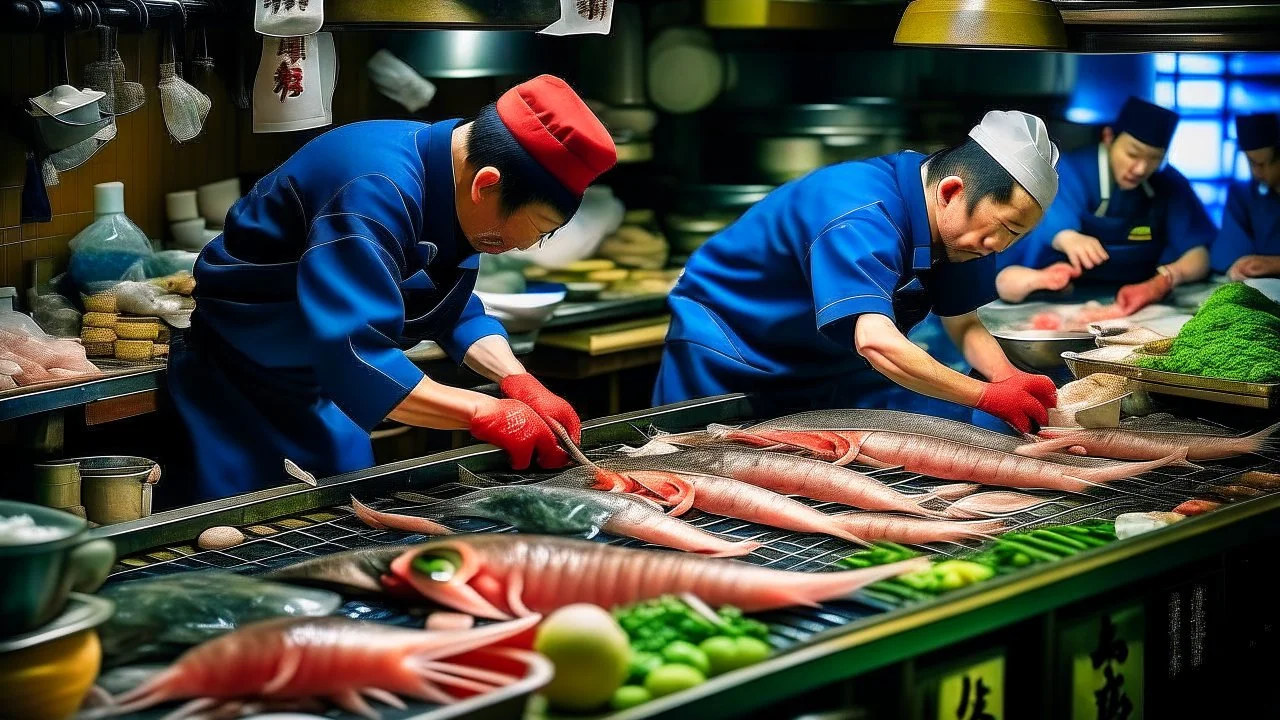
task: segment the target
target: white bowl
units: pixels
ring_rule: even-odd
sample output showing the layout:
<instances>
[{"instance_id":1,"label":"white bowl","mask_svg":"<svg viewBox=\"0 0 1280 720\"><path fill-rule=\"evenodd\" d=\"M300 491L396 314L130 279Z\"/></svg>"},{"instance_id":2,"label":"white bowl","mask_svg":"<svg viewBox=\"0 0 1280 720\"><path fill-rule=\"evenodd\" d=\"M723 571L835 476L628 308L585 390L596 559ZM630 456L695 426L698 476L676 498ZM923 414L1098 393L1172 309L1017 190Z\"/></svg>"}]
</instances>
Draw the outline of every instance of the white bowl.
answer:
<instances>
[{"instance_id":1,"label":"white bowl","mask_svg":"<svg viewBox=\"0 0 1280 720\"><path fill-rule=\"evenodd\" d=\"M172 245L176 249L199 251L205 245L206 222L204 218L197 218L169 224L173 241Z\"/></svg>"},{"instance_id":2,"label":"white bowl","mask_svg":"<svg viewBox=\"0 0 1280 720\"><path fill-rule=\"evenodd\" d=\"M557 306L563 302L567 293L563 291L546 293L528 293L516 294L476 292L485 308L487 314L499 320L509 332L528 332L541 327L551 318Z\"/></svg>"},{"instance_id":3,"label":"white bowl","mask_svg":"<svg viewBox=\"0 0 1280 720\"><path fill-rule=\"evenodd\" d=\"M223 226L228 211L241 196L241 189L239 177L231 178L200 186L197 190L197 201L200 214L212 227L219 228Z\"/></svg>"},{"instance_id":4,"label":"white bowl","mask_svg":"<svg viewBox=\"0 0 1280 720\"><path fill-rule=\"evenodd\" d=\"M171 223L175 223L199 218L200 216L197 204L197 192L193 190L185 190L166 194L166 216Z\"/></svg>"}]
</instances>

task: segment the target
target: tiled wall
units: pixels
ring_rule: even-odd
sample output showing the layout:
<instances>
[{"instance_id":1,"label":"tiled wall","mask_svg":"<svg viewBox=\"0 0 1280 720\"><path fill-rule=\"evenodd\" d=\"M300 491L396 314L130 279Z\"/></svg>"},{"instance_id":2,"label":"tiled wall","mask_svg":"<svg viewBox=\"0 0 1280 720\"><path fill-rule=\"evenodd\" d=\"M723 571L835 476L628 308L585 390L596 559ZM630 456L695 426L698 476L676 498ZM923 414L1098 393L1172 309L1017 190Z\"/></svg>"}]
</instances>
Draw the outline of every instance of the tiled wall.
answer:
<instances>
[{"instance_id":1,"label":"tiled wall","mask_svg":"<svg viewBox=\"0 0 1280 720\"><path fill-rule=\"evenodd\" d=\"M173 143L166 132L156 89L160 44L158 32L120 36L120 50L131 80L142 82L148 95L144 107L118 118L118 134L87 163L60 176L60 185L48 188L53 214L52 222L20 225L20 199L25 170L22 145L10 134L0 129L0 286L26 287L30 262L41 257L55 258L57 270L64 268L70 239L92 220L93 184L117 180L125 183L126 212L151 238L165 237L164 194L228 177L236 173L238 120L223 83L230 75L218 71L209 87L200 87L214 102L203 132L195 141L180 146ZM55 84L47 69L45 39L38 34L0 34L0 100L6 107L43 93ZM72 84L81 85L83 66L98 55L96 35L83 32L68 41L68 58ZM216 43L212 53L217 63L220 59ZM232 66L228 59L218 70Z\"/></svg>"}]
</instances>

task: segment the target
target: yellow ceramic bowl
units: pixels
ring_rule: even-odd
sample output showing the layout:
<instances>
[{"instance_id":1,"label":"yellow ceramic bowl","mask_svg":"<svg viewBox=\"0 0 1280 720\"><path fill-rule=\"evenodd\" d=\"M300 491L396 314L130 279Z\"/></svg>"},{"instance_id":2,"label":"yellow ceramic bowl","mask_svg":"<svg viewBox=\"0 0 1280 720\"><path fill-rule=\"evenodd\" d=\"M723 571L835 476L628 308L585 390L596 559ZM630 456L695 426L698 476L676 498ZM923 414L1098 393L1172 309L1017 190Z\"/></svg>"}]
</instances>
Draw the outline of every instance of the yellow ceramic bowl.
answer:
<instances>
[{"instance_id":1,"label":"yellow ceramic bowl","mask_svg":"<svg viewBox=\"0 0 1280 720\"><path fill-rule=\"evenodd\" d=\"M100 669L101 647L96 630L88 629L62 638L21 650L0 654L0 697L4 698L4 716L37 720L64 720L74 715L88 693Z\"/></svg>"}]
</instances>

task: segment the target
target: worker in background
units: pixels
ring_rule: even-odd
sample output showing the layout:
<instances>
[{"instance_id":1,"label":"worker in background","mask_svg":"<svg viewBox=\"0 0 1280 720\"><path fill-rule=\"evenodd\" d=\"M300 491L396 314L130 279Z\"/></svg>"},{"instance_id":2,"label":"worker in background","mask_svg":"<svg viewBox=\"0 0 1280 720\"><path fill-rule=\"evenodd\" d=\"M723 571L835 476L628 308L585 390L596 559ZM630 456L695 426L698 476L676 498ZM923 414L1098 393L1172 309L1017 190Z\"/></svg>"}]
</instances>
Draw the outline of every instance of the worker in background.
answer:
<instances>
[{"instance_id":1,"label":"worker in background","mask_svg":"<svg viewBox=\"0 0 1280 720\"><path fill-rule=\"evenodd\" d=\"M968 419L974 407L994 415L1022 431L1045 422L1047 409L1056 405L1056 390L1050 379L1016 370L974 312L994 298L995 256L1033 228L1057 193L1056 150L1041 119L1017 111L988 113L964 144L928 157L911 151L827 167L780 187L695 251L670 297L672 319L653 397L654 405L731 392L754 392L763 412L816 408L889 407ZM987 383L945 367L905 337L932 310L941 317L947 334ZM919 403L924 396L946 402Z\"/></svg>"},{"instance_id":2,"label":"worker in background","mask_svg":"<svg viewBox=\"0 0 1280 720\"><path fill-rule=\"evenodd\" d=\"M228 213L224 232L202 251L195 268L197 305L189 335L172 350L169 379L172 397L193 441L199 496L207 499L258 489L282 481L285 458L318 477L358 470L374 464L369 431L386 418L423 428L462 429L509 452L514 468L527 468L534 453L545 468L567 461L548 423L560 423L577 441L581 422L572 408L529 375L511 351L501 324L486 315L473 291L480 254L527 248L550 236L574 214L588 185L616 163L615 149L607 131L570 87L557 77L541 76L510 89L471 122L368 121L350 124L321 135L259 181ZM427 377L402 351L424 339L436 341L452 359L499 383L505 399L442 385Z\"/></svg>"},{"instance_id":3,"label":"worker in background","mask_svg":"<svg viewBox=\"0 0 1280 720\"><path fill-rule=\"evenodd\" d=\"M1233 281L1254 277L1280 277L1280 119L1274 112L1236 117L1238 146L1248 158L1252 182L1235 183L1229 188L1222 229L1211 248L1211 263L1214 271L1227 274Z\"/></svg>"},{"instance_id":4,"label":"worker in background","mask_svg":"<svg viewBox=\"0 0 1280 720\"><path fill-rule=\"evenodd\" d=\"M1131 96L1113 124L1103 130L1103 142L1065 154L1059 169L1061 189L1041 224L1012 255L1002 258L997 284L1002 300L1019 303L1036 290L1061 290L1070 283L1100 285L1117 289L1116 304L1126 315L1165 297L1177 285L1205 278L1210 268L1208 247L1218 232L1187 179L1164 161L1179 119L1176 113Z\"/></svg>"}]
</instances>

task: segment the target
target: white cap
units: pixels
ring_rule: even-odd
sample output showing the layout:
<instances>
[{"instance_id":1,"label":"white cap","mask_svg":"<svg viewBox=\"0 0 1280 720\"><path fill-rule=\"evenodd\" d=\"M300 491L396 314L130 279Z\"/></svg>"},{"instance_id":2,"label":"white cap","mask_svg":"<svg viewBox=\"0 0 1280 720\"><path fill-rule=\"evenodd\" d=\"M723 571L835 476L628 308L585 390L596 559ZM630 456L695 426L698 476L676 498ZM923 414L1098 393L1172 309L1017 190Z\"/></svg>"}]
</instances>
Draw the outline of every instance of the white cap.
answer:
<instances>
[{"instance_id":1,"label":"white cap","mask_svg":"<svg viewBox=\"0 0 1280 720\"><path fill-rule=\"evenodd\" d=\"M94 209L95 215L119 214L124 212L124 186L122 182L117 181L95 184L94 189Z\"/></svg>"},{"instance_id":2,"label":"white cap","mask_svg":"<svg viewBox=\"0 0 1280 720\"><path fill-rule=\"evenodd\" d=\"M1019 111L989 111L980 123L968 135L989 154L1047 211L1058 191L1058 176L1055 168L1059 157L1059 150L1050 138L1045 123L1038 117Z\"/></svg>"}]
</instances>

